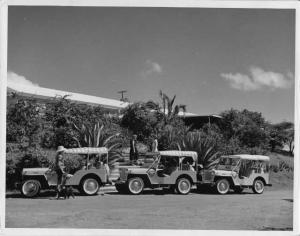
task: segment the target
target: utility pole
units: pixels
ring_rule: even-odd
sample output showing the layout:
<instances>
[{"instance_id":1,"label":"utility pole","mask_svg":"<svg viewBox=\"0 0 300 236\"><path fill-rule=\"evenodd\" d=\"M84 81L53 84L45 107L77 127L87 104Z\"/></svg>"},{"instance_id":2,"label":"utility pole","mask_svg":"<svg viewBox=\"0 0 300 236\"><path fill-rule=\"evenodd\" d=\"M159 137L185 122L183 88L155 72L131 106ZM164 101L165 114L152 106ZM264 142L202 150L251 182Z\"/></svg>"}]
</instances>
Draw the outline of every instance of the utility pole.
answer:
<instances>
[{"instance_id":1,"label":"utility pole","mask_svg":"<svg viewBox=\"0 0 300 236\"><path fill-rule=\"evenodd\" d=\"M124 102L128 100L127 98L124 98L124 93L128 92L126 91L128 90L122 90L117 92L121 94L121 98L120 101L124 101Z\"/></svg>"}]
</instances>

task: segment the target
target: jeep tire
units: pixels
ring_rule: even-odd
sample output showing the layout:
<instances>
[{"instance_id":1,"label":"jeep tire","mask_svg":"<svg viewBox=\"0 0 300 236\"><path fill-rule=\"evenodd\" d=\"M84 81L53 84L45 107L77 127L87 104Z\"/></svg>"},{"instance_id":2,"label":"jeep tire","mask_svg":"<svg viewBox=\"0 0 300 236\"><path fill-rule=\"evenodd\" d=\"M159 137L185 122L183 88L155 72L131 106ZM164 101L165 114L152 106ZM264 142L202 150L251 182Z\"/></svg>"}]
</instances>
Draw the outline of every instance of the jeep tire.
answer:
<instances>
[{"instance_id":1,"label":"jeep tire","mask_svg":"<svg viewBox=\"0 0 300 236\"><path fill-rule=\"evenodd\" d=\"M143 182L142 178L138 177L133 177L128 180L128 189L131 194L137 195L141 193L142 193L142 192L144 188L144 180Z\"/></svg>"},{"instance_id":2,"label":"jeep tire","mask_svg":"<svg viewBox=\"0 0 300 236\"><path fill-rule=\"evenodd\" d=\"M223 195L228 193L230 189L230 185L228 180L226 179L219 179L218 181L217 179L216 186L215 185L216 189L217 193L218 193Z\"/></svg>"},{"instance_id":3,"label":"jeep tire","mask_svg":"<svg viewBox=\"0 0 300 236\"><path fill-rule=\"evenodd\" d=\"M100 186L99 182L94 178L92 177L87 177L89 178L84 178L81 182L80 187L80 191L82 194L90 196L95 195L98 193Z\"/></svg>"},{"instance_id":4,"label":"jeep tire","mask_svg":"<svg viewBox=\"0 0 300 236\"><path fill-rule=\"evenodd\" d=\"M264 190L264 182L260 179L255 179L252 187L253 192L257 194L262 194Z\"/></svg>"},{"instance_id":5,"label":"jeep tire","mask_svg":"<svg viewBox=\"0 0 300 236\"><path fill-rule=\"evenodd\" d=\"M27 180L26 180L22 183L21 190L22 195L28 198L31 198L37 196L39 193L41 188L41 184L40 181L33 179L29 179Z\"/></svg>"},{"instance_id":6,"label":"jeep tire","mask_svg":"<svg viewBox=\"0 0 300 236\"><path fill-rule=\"evenodd\" d=\"M181 194L185 195L189 193L191 189L191 183L189 179L182 177L184 178L179 178L176 182L176 191L180 194Z\"/></svg>"}]
</instances>

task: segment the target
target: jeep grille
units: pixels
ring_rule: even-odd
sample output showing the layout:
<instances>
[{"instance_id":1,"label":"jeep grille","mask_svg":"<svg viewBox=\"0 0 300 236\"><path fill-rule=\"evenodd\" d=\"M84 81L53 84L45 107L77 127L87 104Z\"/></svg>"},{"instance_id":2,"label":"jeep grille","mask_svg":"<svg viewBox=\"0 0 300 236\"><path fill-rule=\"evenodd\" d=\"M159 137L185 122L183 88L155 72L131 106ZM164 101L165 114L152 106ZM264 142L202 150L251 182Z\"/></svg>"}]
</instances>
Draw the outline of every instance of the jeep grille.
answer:
<instances>
[{"instance_id":1,"label":"jeep grille","mask_svg":"<svg viewBox=\"0 0 300 236\"><path fill-rule=\"evenodd\" d=\"M126 181L127 179L128 172L127 169L121 169L120 172L120 180Z\"/></svg>"},{"instance_id":2,"label":"jeep grille","mask_svg":"<svg viewBox=\"0 0 300 236\"><path fill-rule=\"evenodd\" d=\"M214 177L213 172L212 171L204 170L203 174L202 175L202 181L213 181Z\"/></svg>"}]
</instances>

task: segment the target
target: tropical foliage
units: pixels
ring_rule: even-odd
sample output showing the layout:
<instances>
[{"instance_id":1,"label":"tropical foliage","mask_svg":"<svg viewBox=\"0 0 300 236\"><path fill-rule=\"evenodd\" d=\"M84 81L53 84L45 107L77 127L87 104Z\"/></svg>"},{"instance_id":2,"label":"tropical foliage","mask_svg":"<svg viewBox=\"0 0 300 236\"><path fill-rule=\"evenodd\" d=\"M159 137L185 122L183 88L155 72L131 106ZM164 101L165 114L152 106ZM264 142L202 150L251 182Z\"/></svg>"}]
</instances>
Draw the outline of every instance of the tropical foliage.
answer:
<instances>
[{"instance_id":1,"label":"tropical foliage","mask_svg":"<svg viewBox=\"0 0 300 236\"><path fill-rule=\"evenodd\" d=\"M78 135L78 139L77 137L73 137L77 143L79 147L105 147L108 149L109 155L109 164L111 164L119 158L120 156L119 152L116 150L122 146L122 141L118 138L120 135L120 133L116 133L112 135L109 135L105 126L99 122L97 122L97 123L93 125L83 124L79 127L75 124L73 124L74 128L77 131Z\"/></svg>"},{"instance_id":2,"label":"tropical foliage","mask_svg":"<svg viewBox=\"0 0 300 236\"><path fill-rule=\"evenodd\" d=\"M186 136L184 138L180 143L179 145L181 150L195 151L198 155L198 164L201 164L205 169L209 169L213 167L218 161L219 154L217 150L215 141L203 136L200 131L195 131L197 132L188 132Z\"/></svg>"},{"instance_id":3,"label":"tropical foliage","mask_svg":"<svg viewBox=\"0 0 300 236\"><path fill-rule=\"evenodd\" d=\"M138 135L139 140L143 141L159 132L163 118L163 114L159 110L158 106L153 102L149 102L145 103L141 102L137 102L130 105L123 111L123 116L121 122L122 126L131 130L134 134Z\"/></svg>"},{"instance_id":4,"label":"tropical foliage","mask_svg":"<svg viewBox=\"0 0 300 236\"><path fill-rule=\"evenodd\" d=\"M241 111L232 109L231 110L225 111L220 114L222 117L222 121L220 126L222 135L224 136L225 140L236 140L239 147L244 148L255 148L268 149L270 140L269 138L268 129L269 124L265 120L262 116L262 114L258 112L253 112L245 109Z\"/></svg>"},{"instance_id":5,"label":"tropical foliage","mask_svg":"<svg viewBox=\"0 0 300 236\"><path fill-rule=\"evenodd\" d=\"M40 136L40 132L42 127L42 120L40 116L40 112L42 108L40 104L34 99L21 99L23 98L17 100L15 104L9 105L7 111L7 142L15 142L21 144L23 148L27 148L31 146L36 146L38 142Z\"/></svg>"},{"instance_id":6,"label":"tropical foliage","mask_svg":"<svg viewBox=\"0 0 300 236\"><path fill-rule=\"evenodd\" d=\"M180 111L181 110L184 112L186 112L186 105L181 105L183 104L177 105L175 105L175 103L176 95L173 96L173 98L171 98L160 90L159 95L159 96L161 100L163 114L165 114L164 119L165 123L169 124L174 118L176 118Z\"/></svg>"},{"instance_id":7,"label":"tropical foliage","mask_svg":"<svg viewBox=\"0 0 300 236\"><path fill-rule=\"evenodd\" d=\"M270 142L271 150L274 151L277 147L281 148L285 145L287 145L291 156L292 154L293 156L294 146L294 125L292 122L288 122L284 121L276 124L270 124L269 130L270 134Z\"/></svg>"},{"instance_id":8,"label":"tropical foliage","mask_svg":"<svg viewBox=\"0 0 300 236\"><path fill-rule=\"evenodd\" d=\"M6 169L9 182L18 178L24 166L47 166L51 164L56 148L61 145L67 148L85 146L97 147L104 146L108 147L111 163L122 158L123 151L128 149L130 137L134 134L138 134L138 140L142 150L148 150L155 136L158 140L158 146L159 150L179 149L196 151L199 156L199 163L206 168L210 168L216 163L219 156L225 154L247 153L254 154L264 154L270 151L275 151L287 146L291 155L293 155L294 145L294 124L290 122L282 122L274 125L264 119L261 113L247 110L240 110L232 109L221 112L222 120L217 124L203 124L199 130L191 130L178 115L180 111L186 112L186 106L176 104L176 95L170 97L163 92L159 90L159 102L154 101L140 102L133 103L121 112L121 116L110 116L107 110L102 107L83 104L77 104L70 101L67 96L54 98L49 101L43 101L31 98L22 98L15 93L7 108L7 162ZM81 165L82 157L68 160L70 169L74 170ZM274 170L286 170L291 168L280 164ZM6 185L12 186L12 182Z\"/></svg>"}]
</instances>

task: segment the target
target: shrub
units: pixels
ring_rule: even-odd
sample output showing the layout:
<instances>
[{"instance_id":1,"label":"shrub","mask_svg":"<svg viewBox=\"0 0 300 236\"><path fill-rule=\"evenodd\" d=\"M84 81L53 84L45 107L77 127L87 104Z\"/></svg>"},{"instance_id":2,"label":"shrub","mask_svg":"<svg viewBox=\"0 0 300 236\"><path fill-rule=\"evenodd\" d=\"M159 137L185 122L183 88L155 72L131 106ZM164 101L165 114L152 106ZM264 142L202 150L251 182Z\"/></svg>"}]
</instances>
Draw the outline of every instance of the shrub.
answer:
<instances>
[{"instance_id":1,"label":"shrub","mask_svg":"<svg viewBox=\"0 0 300 236\"><path fill-rule=\"evenodd\" d=\"M198 164L204 165L203 166L203 168L207 169L211 168L217 163L219 158L217 149L216 148L216 142L212 139L207 138L209 137L203 137L201 133L202 132L197 131L195 132L188 132L186 136L184 138L180 143L180 149L183 150L193 151L197 152L198 156Z\"/></svg>"},{"instance_id":2,"label":"shrub","mask_svg":"<svg viewBox=\"0 0 300 236\"><path fill-rule=\"evenodd\" d=\"M51 164L51 160L42 149L36 148L29 148L25 150L20 149L18 150L10 150L8 149L6 160L6 188L9 189L14 189L14 184L21 181L21 176L23 168L42 167L47 167Z\"/></svg>"},{"instance_id":3,"label":"shrub","mask_svg":"<svg viewBox=\"0 0 300 236\"><path fill-rule=\"evenodd\" d=\"M294 168L287 163L281 160L279 162L275 164L271 164L270 166L270 170L276 173L279 172L293 172Z\"/></svg>"}]
</instances>

